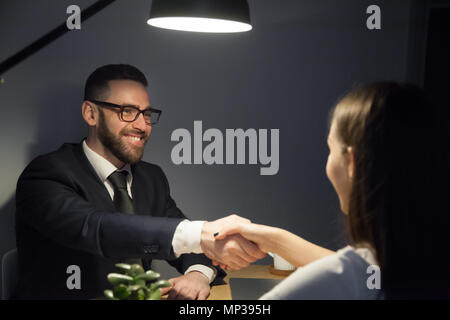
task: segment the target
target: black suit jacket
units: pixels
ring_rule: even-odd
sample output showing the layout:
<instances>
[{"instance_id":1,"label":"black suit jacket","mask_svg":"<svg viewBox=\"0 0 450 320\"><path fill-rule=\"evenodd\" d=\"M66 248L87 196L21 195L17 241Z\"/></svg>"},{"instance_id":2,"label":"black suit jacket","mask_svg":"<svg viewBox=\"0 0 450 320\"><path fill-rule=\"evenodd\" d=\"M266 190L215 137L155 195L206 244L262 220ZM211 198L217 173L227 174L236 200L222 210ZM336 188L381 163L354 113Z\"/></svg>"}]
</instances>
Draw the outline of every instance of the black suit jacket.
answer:
<instances>
[{"instance_id":1,"label":"black suit jacket","mask_svg":"<svg viewBox=\"0 0 450 320\"><path fill-rule=\"evenodd\" d=\"M181 273L194 264L202 264L214 268L207 256L195 254L185 254L176 259L173 252L171 244L174 232L177 226L185 217L171 198L167 179L160 167L142 161L131 166L133 176L132 193L135 210L134 215L115 212L114 205L108 192L86 157L81 144L65 144L55 152L37 157L25 169L18 181L16 195L16 235L19 258L19 285L13 297L25 299L89 299L103 296L103 291L111 287L105 278L109 272L117 272L113 264L124 260L141 258L145 269L149 269L152 259L165 259ZM66 272L70 265L79 266L81 273L81 289L68 289L67 281L71 274ZM224 276L223 270L219 270L218 279Z\"/></svg>"}]
</instances>

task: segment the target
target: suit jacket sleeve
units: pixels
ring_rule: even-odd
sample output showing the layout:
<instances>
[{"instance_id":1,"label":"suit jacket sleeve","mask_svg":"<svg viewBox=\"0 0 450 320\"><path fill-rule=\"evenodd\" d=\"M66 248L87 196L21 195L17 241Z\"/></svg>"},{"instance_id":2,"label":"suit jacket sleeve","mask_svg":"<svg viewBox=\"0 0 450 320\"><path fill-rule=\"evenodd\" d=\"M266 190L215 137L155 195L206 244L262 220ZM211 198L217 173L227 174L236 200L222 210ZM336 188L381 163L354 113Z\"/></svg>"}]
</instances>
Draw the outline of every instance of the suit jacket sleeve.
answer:
<instances>
[{"instance_id":1,"label":"suit jacket sleeve","mask_svg":"<svg viewBox=\"0 0 450 320\"><path fill-rule=\"evenodd\" d=\"M35 229L44 236L65 246L108 258L119 259L147 257L161 259L174 259L171 243L168 239L172 239L175 228L183 219L174 215L167 217L156 217L116 213L101 211L80 195L80 191L74 177L66 172L68 168L63 163L48 156L35 158L24 171L18 181L16 196L16 209L17 218ZM169 205L168 211L175 210Z\"/></svg>"}]
</instances>

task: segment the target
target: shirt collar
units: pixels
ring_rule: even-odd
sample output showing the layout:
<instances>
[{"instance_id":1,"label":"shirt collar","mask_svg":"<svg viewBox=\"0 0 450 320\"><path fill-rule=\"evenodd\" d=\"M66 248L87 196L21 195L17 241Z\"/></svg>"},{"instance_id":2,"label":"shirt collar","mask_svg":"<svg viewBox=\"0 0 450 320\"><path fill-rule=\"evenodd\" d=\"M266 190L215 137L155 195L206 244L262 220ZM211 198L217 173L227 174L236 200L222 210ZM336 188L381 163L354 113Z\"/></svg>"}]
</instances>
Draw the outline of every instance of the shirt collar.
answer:
<instances>
[{"instance_id":1,"label":"shirt collar","mask_svg":"<svg viewBox=\"0 0 450 320\"><path fill-rule=\"evenodd\" d=\"M367 262L372 265L379 265L375 256L370 248L366 248L360 247L361 248L356 248L355 251Z\"/></svg>"},{"instance_id":2,"label":"shirt collar","mask_svg":"<svg viewBox=\"0 0 450 320\"><path fill-rule=\"evenodd\" d=\"M131 183L132 179L132 175L131 168L130 164L127 164L123 167L119 169L114 165L106 159L94 151L87 145L86 140L83 140L82 146L85 154L97 174L100 178L102 182L106 181L110 174L117 170L120 171L127 171L128 173L127 180Z\"/></svg>"}]
</instances>

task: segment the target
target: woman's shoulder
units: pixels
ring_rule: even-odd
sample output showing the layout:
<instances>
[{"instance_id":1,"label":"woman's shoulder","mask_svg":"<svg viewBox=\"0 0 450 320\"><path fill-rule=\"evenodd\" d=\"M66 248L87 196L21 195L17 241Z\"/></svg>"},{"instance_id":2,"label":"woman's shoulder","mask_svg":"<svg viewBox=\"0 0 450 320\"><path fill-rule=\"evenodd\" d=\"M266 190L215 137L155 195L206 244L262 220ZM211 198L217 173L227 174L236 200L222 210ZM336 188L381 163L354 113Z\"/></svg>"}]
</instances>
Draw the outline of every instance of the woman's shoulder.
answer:
<instances>
[{"instance_id":1,"label":"woman's shoulder","mask_svg":"<svg viewBox=\"0 0 450 320\"><path fill-rule=\"evenodd\" d=\"M360 268L362 267L367 268L368 265L377 265L376 259L372 252L369 248L361 247L355 248L352 246L346 246L346 247L337 251L336 255L332 255L328 256L332 260L336 260L344 264L349 264L349 266L356 268Z\"/></svg>"},{"instance_id":2,"label":"woman's shoulder","mask_svg":"<svg viewBox=\"0 0 450 320\"><path fill-rule=\"evenodd\" d=\"M336 253L315 261L297 270L268 293L261 298L266 299L376 299L380 297L380 290L376 289L370 289L367 282L372 273L368 273L368 269L371 264L368 252L348 246L336 252Z\"/></svg>"}]
</instances>

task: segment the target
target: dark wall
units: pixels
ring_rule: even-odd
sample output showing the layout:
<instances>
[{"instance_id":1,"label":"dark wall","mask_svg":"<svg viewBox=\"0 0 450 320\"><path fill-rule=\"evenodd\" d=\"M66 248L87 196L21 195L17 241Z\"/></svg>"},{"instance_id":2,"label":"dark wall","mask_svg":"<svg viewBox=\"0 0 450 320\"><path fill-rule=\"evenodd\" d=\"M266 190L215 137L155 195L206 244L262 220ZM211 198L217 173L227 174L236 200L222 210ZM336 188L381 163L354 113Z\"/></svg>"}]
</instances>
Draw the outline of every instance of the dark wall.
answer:
<instances>
[{"instance_id":1,"label":"dark wall","mask_svg":"<svg viewBox=\"0 0 450 320\"><path fill-rule=\"evenodd\" d=\"M366 26L366 9L373 1L297 0L249 0L254 30L248 33L219 35L188 33L155 29L145 24L151 2L144 0L117 2L83 24L81 31L72 31L3 75L5 83L0 86L0 103L2 114L0 118L2 161L0 168L0 255L14 246L13 217L13 200L17 178L28 162L36 155L54 150L64 142L79 142L87 132L80 114L84 81L96 67L110 63L127 63L136 65L148 75L151 103L163 110L162 122L154 127L144 159L161 165L168 177L173 196L180 208L192 219L215 219L235 212L256 222L285 228L330 249L336 249L346 244L337 197L325 174L326 155L327 113L339 96L356 84L380 80L407 81L408 41L411 35L410 1L376 1L382 11L382 29L370 31ZM279 172L275 175L262 177L259 173L260 165L174 165L171 159L171 151L175 144L170 138L173 130L186 127L192 134L194 120L202 120L204 130L215 127L225 134L225 129L279 129ZM65 20L67 5L78 4L83 9L95 1L29 1L0 1L0 59L3 60Z\"/></svg>"}]
</instances>

